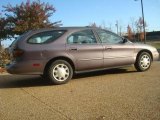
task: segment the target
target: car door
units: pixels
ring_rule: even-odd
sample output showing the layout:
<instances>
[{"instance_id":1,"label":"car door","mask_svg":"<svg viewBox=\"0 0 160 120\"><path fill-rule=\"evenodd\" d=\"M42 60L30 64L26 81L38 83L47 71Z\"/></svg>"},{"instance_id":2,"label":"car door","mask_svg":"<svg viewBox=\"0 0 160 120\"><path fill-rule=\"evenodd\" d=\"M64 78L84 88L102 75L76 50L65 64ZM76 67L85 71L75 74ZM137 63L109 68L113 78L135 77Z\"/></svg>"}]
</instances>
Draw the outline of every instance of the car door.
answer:
<instances>
[{"instance_id":1,"label":"car door","mask_svg":"<svg viewBox=\"0 0 160 120\"><path fill-rule=\"evenodd\" d=\"M104 67L114 67L118 66L129 65L134 63L134 47L132 43L130 42L123 42L123 41L122 37L119 36L111 32L104 30L99 29L97 30L96 31L103 45L104 49Z\"/></svg>"},{"instance_id":2,"label":"car door","mask_svg":"<svg viewBox=\"0 0 160 120\"><path fill-rule=\"evenodd\" d=\"M88 30L84 30L77 32L76 32L72 34L68 37L66 46L67 52L70 56L75 61L76 65L76 71L79 71L88 70L102 68L103 66L103 46L99 43L98 43L96 38L92 30L90 29L86 29Z\"/></svg>"}]
</instances>

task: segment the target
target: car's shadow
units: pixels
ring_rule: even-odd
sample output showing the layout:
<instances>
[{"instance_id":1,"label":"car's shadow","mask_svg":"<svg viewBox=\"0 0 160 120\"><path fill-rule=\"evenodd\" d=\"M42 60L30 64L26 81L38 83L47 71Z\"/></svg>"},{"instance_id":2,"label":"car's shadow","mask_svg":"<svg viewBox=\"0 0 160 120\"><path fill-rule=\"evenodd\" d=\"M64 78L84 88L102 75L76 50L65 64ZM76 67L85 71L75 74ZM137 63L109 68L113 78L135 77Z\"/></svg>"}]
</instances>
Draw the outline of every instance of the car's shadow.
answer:
<instances>
[{"instance_id":1,"label":"car's shadow","mask_svg":"<svg viewBox=\"0 0 160 120\"><path fill-rule=\"evenodd\" d=\"M81 78L91 77L105 75L109 74L107 75L112 74L125 74L129 73L136 72L134 69L129 71L127 70L129 69L121 68L113 68L115 69L110 69L98 71L90 72L76 74L73 78L74 79L78 79L79 80Z\"/></svg>"},{"instance_id":2,"label":"car's shadow","mask_svg":"<svg viewBox=\"0 0 160 120\"><path fill-rule=\"evenodd\" d=\"M17 88L34 87L45 86L49 86L51 85L48 81L44 79L39 76L27 75L0 75L0 89L9 88ZM77 74L74 76L72 80L81 80L81 78L83 78L99 76L110 74L128 74L136 71L134 70L129 71L126 69L109 69L111 70L106 70L93 72Z\"/></svg>"}]
</instances>

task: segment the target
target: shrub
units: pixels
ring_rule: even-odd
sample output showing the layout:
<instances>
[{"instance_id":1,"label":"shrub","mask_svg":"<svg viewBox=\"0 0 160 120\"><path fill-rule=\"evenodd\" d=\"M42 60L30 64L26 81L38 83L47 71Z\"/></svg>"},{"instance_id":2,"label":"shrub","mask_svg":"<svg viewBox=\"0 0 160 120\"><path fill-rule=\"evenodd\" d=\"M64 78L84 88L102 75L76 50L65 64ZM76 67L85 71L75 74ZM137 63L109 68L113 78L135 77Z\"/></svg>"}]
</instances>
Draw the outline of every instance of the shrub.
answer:
<instances>
[{"instance_id":1,"label":"shrub","mask_svg":"<svg viewBox=\"0 0 160 120\"><path fill-rule=\"evenodd\" d=\"M7 50L8 49L3 48L5 47L0 47L0 67L4 68L7 63L9 63L10 60L10 56Z\"/></svg>"}]
</instances>

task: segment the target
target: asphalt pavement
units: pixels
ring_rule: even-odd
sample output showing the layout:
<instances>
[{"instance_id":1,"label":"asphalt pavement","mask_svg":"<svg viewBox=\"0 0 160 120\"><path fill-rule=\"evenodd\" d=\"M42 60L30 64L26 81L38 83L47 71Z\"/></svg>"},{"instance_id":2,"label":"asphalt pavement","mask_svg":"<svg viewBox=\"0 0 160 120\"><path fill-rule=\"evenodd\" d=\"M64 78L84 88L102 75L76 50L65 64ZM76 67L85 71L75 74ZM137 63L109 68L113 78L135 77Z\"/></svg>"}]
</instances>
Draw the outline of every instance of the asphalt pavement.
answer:
<instances>
[{"instance_id":1,"label":"asphalt pavement","mask_svg":"<svg viewBox=\"0 0 160 120\"><path fill-rule=\"evenodd\" d=\"M8 75L9 74L0 75L0 120L160 120L160 62L154 62L150 70L145 72L136 72L135 67L130 67L118 69L114 69L96 72L87 73L83 74L79 74L72 79L68 84L60 85L56 85L58 86L48 84L47 82L38 76L30 76Z\"/></svg>"}]
</instances>

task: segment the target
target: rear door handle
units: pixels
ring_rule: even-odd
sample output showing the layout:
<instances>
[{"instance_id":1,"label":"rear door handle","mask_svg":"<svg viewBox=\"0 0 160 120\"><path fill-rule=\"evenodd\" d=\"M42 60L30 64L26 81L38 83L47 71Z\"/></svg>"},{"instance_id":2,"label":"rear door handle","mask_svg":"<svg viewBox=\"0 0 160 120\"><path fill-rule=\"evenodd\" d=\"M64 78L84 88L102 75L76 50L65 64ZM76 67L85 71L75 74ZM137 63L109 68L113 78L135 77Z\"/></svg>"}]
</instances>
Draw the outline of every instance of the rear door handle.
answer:
<instances>
[{"instance_id":1,"label":"rear door handle","mask_svg":"<svg viewBox=\"0 0 160 120\"><path fill-rule=\"evenodd\" d=\"M113 48L110 46L104 48L107 50L111 50Z\"/></svg>"}]
</instances>

